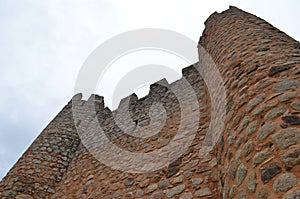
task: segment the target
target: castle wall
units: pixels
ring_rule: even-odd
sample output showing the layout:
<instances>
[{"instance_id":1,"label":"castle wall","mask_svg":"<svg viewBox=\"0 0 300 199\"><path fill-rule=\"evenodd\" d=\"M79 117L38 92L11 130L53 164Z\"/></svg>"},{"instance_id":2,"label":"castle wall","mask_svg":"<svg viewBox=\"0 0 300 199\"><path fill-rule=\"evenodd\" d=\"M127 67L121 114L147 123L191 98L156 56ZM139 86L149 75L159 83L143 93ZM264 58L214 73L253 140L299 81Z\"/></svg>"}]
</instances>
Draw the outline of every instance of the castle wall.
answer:
<instances>
[{"instance_id":1,"label":"castle wall","mask_svg":"<svg viewBox=\"0 0 300 199\"><path fill-rule=\"evenodd\" d=\"M219 189L224 198L294 198L299 197L300 163L300 138L299 98L300 94L299 86L300 82L300 52L299 43L284 33L275 28L260 18L233 7L222 13L214 13L206 22L206 27L199 44L204 47L214 60L224 79L227 92L227 103L226 125L219 143L215 148L218 159L220 185Z\"/></svg>"},{"instance_id":2,"label":"castle wall","mask_svg":"<svg viewBox=\"0 0 300 199\"><path fill-rule=\"evenodd\" d=\"M81 95L76 95L43 131L0 183L0 198L166 198L181 198L185 199L196 198L295 198L300 197L300 127L300 88L300 44L296 41L261 19L231 6L229 10L211 15L205 23L206 27L199 41L199 62L182 70L182 78L170 84L164 79L151 85L149 93L146 97L140 99L134 94L122 100L117 110L112 111L105 107L103 97L93 95L86 101L81 99ZM193 121L198 113L197 121L183 128L183 137L189 136L196 127L195 137L187 150L177 149L165 154L173 160L156 171L138 172L124 172L124 170L135 171L143 165L150 166L164 161L164 155L154 159L135 162L137 151L148 155L167 146L174 139L185 145L177 135L183 125L183 121ZM210 133L210 123L213 116L221 119L222 114L213 115L214 111L222 110L222 104L213 107L211 97L223 90L218 87L220 81L211 76L206 83L197 72L207 68L208 74L212 65L206 58L201 46L208 52L220 73L226 90L225 125L223 131ZM111 150L103 150L104 143L97 125L100 125L112 149L114 145L132 154L125 160L123 156L115 153ZM116 162L120 164L112 166L98 160L104 157L109 162ZM216 101L222 102L222 95ZM191 88L193 93L186 92ZM187 113L182 107L187 107ZM189 106L182 106L183 102ZM181 155L177 157L177 150ZM216 142L215 147L210 146Z\"/></svg>"},{"instance_id":3,"label":"castle wall","mask_svg":"<svg viewBox=\"0 0 300 199\"><path fill-rule=\"evenodd\" d=\"M74 125L72 116L71 103L69 103L50 123L42 132L2 180L0 184L0 198L29 198L26 196L31 196L34 198L45 198L55 193L55 187L58 182L60 182L77 148L80 141Z\"/></svg>"}]
</instances>

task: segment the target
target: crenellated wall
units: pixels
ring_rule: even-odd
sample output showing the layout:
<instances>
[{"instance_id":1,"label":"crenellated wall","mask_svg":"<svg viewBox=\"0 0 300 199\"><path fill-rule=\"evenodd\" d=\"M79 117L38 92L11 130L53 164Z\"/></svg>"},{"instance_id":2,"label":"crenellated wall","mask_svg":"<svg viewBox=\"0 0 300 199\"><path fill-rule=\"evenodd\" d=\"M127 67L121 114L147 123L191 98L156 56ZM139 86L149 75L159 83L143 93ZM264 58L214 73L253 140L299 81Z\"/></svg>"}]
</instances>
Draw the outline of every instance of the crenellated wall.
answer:
<instances>
[{"instance_id":1,"label":"crenellated wall","mask_svg":"<svg viewBox=\"0 0 300 199\"><path fill-rule=\"evenodd\" d=\"M104 98L93 94L86 102L80 94L75 95L72 99L43 131L3 179L0 184L0 198L108 198L148 198L152 199L167 198L189 199L194 198L255 198L259 199L270 198L281 198L290 199L300 197L300 102L300 43L261 19L234 7L223 12L212 14L205 23L205 29L199 41L199 62L184 69L182 78L170 84L164 79L151 85L148 95L140 99L134 94L122 100L117 110L112 111L104 105ZM176 135L182 126L183 120L194 121L194 113L200 114L194 123L188 125L183 131L188 132L196 127L195 137L187 150L183 151L181 157L174 156L170 164L162 167L158 170L141 173L128 173L116 168L108 166L97 160L98 155L120 161L120 165L127 163L121 157L100 147L99 130L96 124L100 124L111 144L130 152L141 152L149 154L170 144L172 139L177 139ZM224 128L219 137L215 134L209 135L210 140L205 140L211 119L211 111L220 107L211 107L211 94L206 83L198 72L205 67L209 69L211 64L206 62L202 47L208 52L219 70L226 89L227 99ZM187 115L182 108L183 101L188 104L190 109ZM134 170L142 165L137 164L132 165L128 164L129 170ZM163 159L154 159L148 164L159 163ZM214 141L218 143L212 148L206 146ZM186 95L187 89L192 89L194 94ZM137 157L133 156L127 159L128 163ZM194 109L195 99L198 107ZM173 155L172 150L169 155Z\"/></svg>"}]
</instances>

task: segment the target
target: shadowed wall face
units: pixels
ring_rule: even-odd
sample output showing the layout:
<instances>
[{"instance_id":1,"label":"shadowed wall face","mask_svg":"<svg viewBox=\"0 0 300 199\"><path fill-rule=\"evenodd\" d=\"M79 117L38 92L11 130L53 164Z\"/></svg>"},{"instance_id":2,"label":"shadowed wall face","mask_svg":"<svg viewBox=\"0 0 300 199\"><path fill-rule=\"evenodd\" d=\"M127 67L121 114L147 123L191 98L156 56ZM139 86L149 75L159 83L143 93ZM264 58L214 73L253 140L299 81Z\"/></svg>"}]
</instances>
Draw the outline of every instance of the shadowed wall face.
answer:
<instances>
[{"instance_id":1,"label":"shadowed wall face","mask_svg":"<svg viewBox=\"0 0 300 199\"><path fill-rule=\"evenodd\" d=\"M140 151L147 153L165 147L174 137L181 121L181 111L178 100L168 88L184 89L183 78L189 82L195 92L199 105L199 125L197 133L188 150L170 164L157 171L137 174L132 174L113 169L98 161L83 144L78 135L76 130L87 117L84 112L74 125L71 101L46 128L20 159L0 184L0 198L154 198L283 198L295 198L299 196L300 160L300 117L299 81L300 66L300 47L299 43L257 17L233 7L221 14L213 13L206 22L206 27L199 43L211 56L216 64L224 81L227 93L226 118L225 126L220 138L212 137L217 143L214 148L204 153L198 153L204 148L203 141L208 129L211 116L211 104L209 91L196 69L205 66L204 56L199 49L199 62L183 70L182 79L172 83L164 82L166 87L153 84L147 97L139 99L134 95L128 97L130 115L136 126L132 131L136 130L138 126L146 126L151 123L149 112L153 103L160 102L166 111L166 122L157 134L147 138L138 138L125 134L116 124L113 116L123 113L123 100L116 112L104 107L103 97L93 96L97 101L97 121L104 126L107 136L113 144L129 151ZM87 107L93 100L83 101L80 96L75 96L76 101ZM152 119L158 118L160 114L159 109ZM97 131L87 137L92 140Z\"/></svg>"}]
</instances>

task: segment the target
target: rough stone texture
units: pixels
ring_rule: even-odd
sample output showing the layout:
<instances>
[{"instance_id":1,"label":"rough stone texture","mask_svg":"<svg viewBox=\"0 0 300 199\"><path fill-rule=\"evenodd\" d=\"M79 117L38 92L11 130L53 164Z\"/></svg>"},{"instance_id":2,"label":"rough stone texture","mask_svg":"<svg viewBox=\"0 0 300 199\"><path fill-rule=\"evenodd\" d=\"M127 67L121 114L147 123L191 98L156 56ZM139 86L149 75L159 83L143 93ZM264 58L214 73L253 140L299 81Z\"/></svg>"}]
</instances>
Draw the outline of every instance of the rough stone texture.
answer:
<instances>
[{"instance_id":1,"label":"rough stone texture","mask_svg":"<svg viewBox=\"0 0 300 199\"><path fill-rule=\"evenodd\" d=\"M275 142L280 149L285 149L290 146L293 145L300 143L300 129L298 128L287 128L289 129L284 129L280 131L272 136L273 141Z\"/></svg>"},{"instance_id":2,"label":"rough stone texture","mask_svg":"<svg viewBox=\"0 0 300 199\"><path fill-rule=\"evenodd\" d=\"M261 179L263 183L267 183L268 182L274 177L278 174L282 172L282 168L279 166L275 164L271 164L265 168L261 171Z\"/></svg>"},{"instance_id":3,"label":"rough stone texture","mask_svg":"<svg viewBox=\"0 0 300 199\"><path fill-rule=\"evenodd\" d=\"M275 192L285 192L289 190L294 186L297 184L297 178L294 174L290 173L286 173L281 175L276 179L276 180L273 185L273 188Z\"/></svg>"},{"instance_id":4,"label":"rough stone texture","mask_svg":"<svg viewBox=\"0 0 300 199\"><path fill-rule=\"evenodd\" d=\"M252 163L253 167L255 167L261 163L265 160L270 156L270 152L269 149L266 149L262 151L257 153L254 155Z\"/></svg>"},{"instance_id":5,"label":"rough stone texture","mask_svg":"<svg viewBox=\"0 0 300 199\"><path fill-rule=\"evenodd\" d=\"M75 124L72 112L72 101L67 105L42 132L0 183L0 198L107 198L198 198L290 198L299 195L299 150L300 144L298 140L299 121L300 43L296 41L263 20L234 7L222 12L212 14L205 23L205 29L199 41L199 62L182 70L183 77L170 84L165 80L152 84L148 95L140 99L134 94L122 100L117 110L112 111L104 106L103 97L93 96L87 100L82 100L80 94L72 98L83 107L95 108L96 113L84 112ZM177 88L179 95L187 88L184 83L185 78L192 87L199 103L199 109L192 110L200 113L198 130L192 143L182 155L169 164L156 171L144 173L128 173L109 167L98 161L84 145L76 132L77 129L85 128L84 121L99 122L104 128L107 138L115 145L128 151L150 153L167 145L176 135L181 122L181 112L179 100L169 88ZM213 111L221 107L212 107L207 85L197 71L212 67L201 47L211 56L223 79L227 98L224 128L218 132L221 136L216 136L208 131ZM166 121L157 133L149 138L134 137L116 124L114 117L119 114L123 116L127 113L126 108L128 104L131 120L119 120L129 132L142 133L155 131L151 127L156 127L160 125L159 115L162 107L150 114L152 104L160 101L166 112ZM218 88L219 82L212 76L207 77L214 88ZM99 131L86 137L93 140ZM149 162L146 167L151 168L154 162ZM262 182L262 174L267 180ZM186 99L191 100L189 94ZM221 90L215 89L217 93Z\"/></svg>"},{"instance_id":6,"label":"rough stone texture","mask_svg":"<svg viewBox=\"0 0 300 199\"><path fill-rule=\"evenodd\" d=\"M282 154L281 157L282 161L284 162L287 167L293 167L300 164L300 147L297 147L299 148L291 149Z\"/></svg>"}]
</instances>

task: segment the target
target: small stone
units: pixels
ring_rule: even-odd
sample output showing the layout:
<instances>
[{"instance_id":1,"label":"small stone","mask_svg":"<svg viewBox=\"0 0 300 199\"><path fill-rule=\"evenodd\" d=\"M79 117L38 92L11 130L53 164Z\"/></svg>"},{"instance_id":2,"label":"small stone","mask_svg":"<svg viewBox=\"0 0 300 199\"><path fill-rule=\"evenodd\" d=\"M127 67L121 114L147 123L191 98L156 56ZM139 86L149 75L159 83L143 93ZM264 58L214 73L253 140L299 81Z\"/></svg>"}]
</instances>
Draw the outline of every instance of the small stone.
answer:
<instances>
[{"instance_id":1,"label":"small stone","mask_svg":"<svg viewBox=\"0 0 300 199\"><path fill-rule=\"evenodd\" d=\"M217 158L213 158L209 163L211 167L213 167L217 165Z\"/></svg>"},{"instance_id":2,"label":"small stone","mask_svg":"<svg viewBox=\"0 0 300 199\"><path fill-rule=\"evenodd\" d=\"M273 163L271 164L267 167L263 169L262 168L261 175L261 179L263 183L267 183L268 182L274 177L278 174L281 173L282 169L281 167Z\"/></svg>"},{"instance_id":3,"label":"small stone","mask_svg":"<svg viewBox=\"0 0 300 199\"><path fill-rule=\"evenodd\" d=\"M151 184L153 185L149 185L145 190L146 195L147 194L152 192L156 190L158 187L158 185L156 184Z\"/></svg>"},{"instance_id":4,"label":"small stone","mask_svg":"<svg viewBox=\"0 0 300 199\"><path fill-rule=\"evenodd\" d=\"M147 187L149 185L150 181L149 179L145 179L147 180L143 180L143 181L139 183L139 186L142 188Z\"/></svg>"},{"instance_id":5,"label":"small stone","mask_svg":"<svg viewBox=\"0 0 300 199\"><path fill-rule=\"evenodd\" d=\"M283 94L278 97L279 102L285 102L295 97L296 96L296 92L287 92Z\"/></svg>"},{"instance_id":6,"label":"small stone","mask_svg":"<svg viewBox=\"0 0 300 199\"><path fill-rule=\"evenodd\" d=\"M246 180L245 178L246 184L247 192L251 193L251 194L255 192L257 184L256 177L256 176L255 172L250 172L246 178Z\"/></svg>"},{"instance_id":7,"label":"small stone","mask_svg":"<svg viewBox=\"0 0 300 199\"><path fill-rule=\"evenodd\" d=\"M287 151L280 156L281 160L284 162L287 167L293 167L300 164L300 147L296 148L295 148Z\"/></svg>"},{"instance_id":8,"label":"small stone","mask_svg":"<svg viewBox=\"0 0 300 199\"><path fill-rule=\"evenodd\" d=\"M196 197L202 197L207 196L212 194L211 190L207 187L203 187L205 188L202 188L196 191L195 194Z\"/></svg>"},{"instance_id":9,"label":"small stone","mask_svg":"<svg viewBox=\"0 0 300 199\"><path fill-rule=\"evenodd\" d=\"M252 121L252 123L251 121L246 129L246 135L248 136L252 134L256 130L258 125L258 121Z\"/></svg>"},{"instance_id":10,"label":"small stone","mask_svg":"<svg viewBox=\"0 0 300 199\"><path fill-rule=\"evenodd\" d=\"M124 181L124 185L127 186L132 186L134 183L134 178L130 178L132 177L128 178Z\"/></svg>"},{"instance_id":11,"label":"small stone","mask_svg":"<svg viewBox=\"0 0 300 199\"><path fill-rule=\"evenodd\" d=\"M173 188L166 190L163 191L168 198L170 198L181 193L185 189L185 185L184 184L180 184L182 185L179 185Z\"/></svg>"},{"instance_id":12,"label":"small stone","mask_svg":"<svg viewBox=\"0 0 300 199\"><path fill-rule=\"evenodd\" d=\"M257 135L257 139L260 141L263 141L265 139L276 130L275 123L271 122L267 123L265 123L258 131Z\"/></svg>"},{"instance_id":13,"label":"small stone","mask_svg":"<svg viewBox=\"0 0 300 199\"><path fill-rule=\"evenodd\" d=\"M170 184L169 180L164 180L160 182L158 186L160 188L158 189L163 189L167 188Z\"/></svg>"},{"instance_id":14,"label":"small stone","mask_svg":"<svg viewBox=\"0 0 300 199\"><path fill-rule=\"evenodd\" d=\"M259 95L259 96L249 101L249 103L247 105L246 111L248 112L252 110L256 105L260 103L265 99L266 95L267 94L262 93L264 94Z\"/></svg>"},{"instance_id":15,"label":"small stone","mask_svg":"<svg viewBox=\"0 0 300 199\"><path fill-rule=\"evenodd\" d=\"M292 125L299 125L300 123L300 118L297 116L286 116L282 117L282 119L283 121Z\"/></svg>"},{"instance_id":16,"label":"small stone","mask_svg":"<svg viewBox=\"0 0 300 199\"><path fill-rule=\"evenodd\" d=\"M288 128L280 131L272 136L272 139L277 145L280 149L285 149L290 146L293 145L300 143L300 129L298 128Z\"/></svg>"},{"instance_id":17,"label":"small stone","mask_svg":"<svg viewBox=\"0 0 300 199\"><path fill-rule=\"evenodd\" d=\"M272 89L275 92L284 92L288 90L295 90L300 84L300 82L296 80L292 79L288 79L290 80L284 80L275 84Z\"/></svg>"},{"instance_id":18,"label":"small stone","mask_svg":"<svg viewBox=\"0 0 300 199\"><path fill-rule=\"evenodd\" d=\"M241 156L246 157L251 153L254 149L253 141L252 140L248 140L246 144L244 146L241 153Z\"/></svg>"},{"instance_id":19,"label":"small stone","mask_svg":"<svg viewBox=\"0 0 300 199\"><path fill-rule=\"evenodd\" d=\"M179 199L192 199L193 197L192 193L190 192L186 192L182 194Z\"/></svg>"},{"instance_id":20,"label":"small stone","mask_svg":"<svg viewBox=\"0 0 300 199\"><path fill-rule=\"evenodd\" d=\"M229 167L229 175L231 179L234 179L235 178L236 170L236 164L234 160L231 160Z\"/></svg>"},{"instance_id":21,"label":"small stone","mask_svg":"<svg viewBox=\"0 0 300 199\"><path fill-rule=\"evenodd\" d=\"M270 156L270 153L268 149L266 149L264 150L259 152L254 155L252 162L253 167L255 167L261 163L265 160Z\"/></svg>"},{"instance_id":22,"label":"small stone","mask_svg":"<svg viewBox=\"0 0 300 199\"><path fill-rule=\"evenodd\" d=\"M290 191L285 194L283 198L284 199L299 199L300 197L300 189L295 189L297 190Z\"/></svg>"},{"instance_id":23,"label":"small stone","mask_svg":"<svg viewBox=\"0 0 300 199\"><path fill-rule=\"evenodd\" d=\"M205 172L210 170L210 168L206 165L202 165L204 166L200 166L200 167L196 169L196 173L199 173L197 174Z\"/></svg>"},{"instance_id":24,"label":"small stone","mask_svg":"<svg viewBox=\"0 0 300 199\"><path fill-rule=\"evenodd\" d=\"M295 101L291 103L291 107L295 110L300 111L300 100L295 100Z\"/></svg>"},{"instance_id":25,"label":"small stone","mask_svg":"<svg viewBox=\"0 0 300 199\"><path fill-rule=\"evenodd\" d=\"M263 188L259 190L257 195L257 199L267 199L269 195L269 191L267 189Z\"/></svg>"},{"instance_id":26,"label":"small stone","mask_svg":"<svg viewBox=\"0 0 300 199\"><path fill-rule=\"evenodd\" d=\"M179 168L177 167L170 167L167 172L166 175L167 178L169 178L176 174L179 170Z\"/></svg>"},{"instance_id":27,"label":"small stone","mask_svg":"<svg viewBox=\"0 0 300 199\"><path fill-rule=\"evenodd\" d=\"M163 198L163 194L161 192L157 191L155 192L153 192L149 198L150 199L162 199Z\"/></svg>"},{"instance_id":28,"label":"small stone","mask_svg":"<svg viewBox=\"0 0 300 199\"><path fill-rule=\"evenodd\" d=\"M280 72L290 69L292 66L288 65L284 65L282 66L277 66L271 67L270 71L269 72L269 76L271 77Z\"/></svg>"},{"instance_id":29,"label":"small stone","mask_svg":"<svg viewBox=\"0 0 300 199\"><path fill-rule=\"evenodd\" d=\"M273 188L275 192L285 192L289 190L294 186L297 184L297 179L295 175L291 173L285 173L281 175L274 181Z\"/></svg>"},{"instance_id":30,"label":"small stone","mask_svg":"<svg viewBox=\"0 0 300 199\"><path fill-rule=\"evenodd\" d=\"M184 178L181 174L180 176L174 178L169 181L173 184L177 184L182 182Z\"/></svg>"},{"instance_id":31,"label":"small stone","mask_svg":"<svg viewBox=\"0 0 300 199\"><path fill-rule=\"evenodd\" d=\"M237 170L236 175L236 179L237 185L240 185L246 176L247 172L247 168L245 167L243 163L241 163Z\"/></svg>"},{"instance_id":32,"label":"small stone","mask_svg":"<svg viewBox=\"0 0 300 199\"><path fill-rule=\"evenodd\" d=\"M230 188L229 197L230 199L234 198L235 194L236 196L237 186L235 185L233 185L231 189Z\"/></svg>"},{"instance_id":33,"label":"small stone","mask_svg":"<svg viewBox=\"0 0 300 199\"><path fill-rule=\"evenodd\" d=\"M201 178L193 178L192 181L192 187L195 189L197 189L201 186L199 186L203 181L203 179Z\"/></svg>"},{"instance_id":34,"label":"small stone","mask_svg":"<svg viewBox=\"0 0 300 199\"><path fill-rule=\"evenodd\" d=\"M143 197L144 195L144 191L142 190L137 190L136 195L137 198Z\"/></svg>"},{"instance_id":35,"label":"small stone","mask_svg":"<svg viewBox=\"0 0 300 199\"><path fill-rule=\"evenodd\" d=\"M264 118L266 120L270 120L275 118L283 114L286 110L284 107L278 107L274 108L267 112Z\"/></svg>"}]
</instances>

